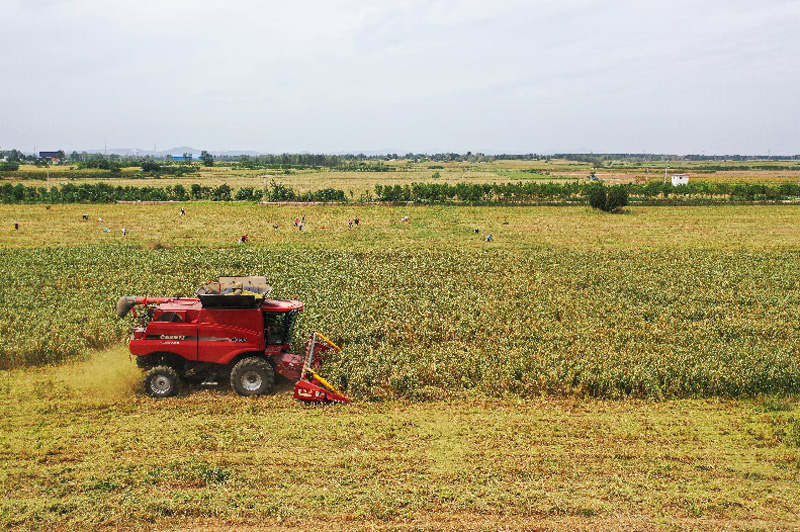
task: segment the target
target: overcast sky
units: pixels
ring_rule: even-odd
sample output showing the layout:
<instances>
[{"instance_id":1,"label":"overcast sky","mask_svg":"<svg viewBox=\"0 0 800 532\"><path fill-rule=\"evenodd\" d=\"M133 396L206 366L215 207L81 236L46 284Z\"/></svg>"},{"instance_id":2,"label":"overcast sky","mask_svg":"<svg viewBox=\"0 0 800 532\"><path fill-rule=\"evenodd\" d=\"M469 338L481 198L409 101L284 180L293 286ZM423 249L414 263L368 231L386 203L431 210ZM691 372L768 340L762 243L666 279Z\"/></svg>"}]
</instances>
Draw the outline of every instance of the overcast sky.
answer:
<instances>
[{"instance_id":1,"label":"overcast sky","mask_svg":"<svg viewBox=\"0 0 800 532\"><path fill-rule=\"evenodd\" d=\"M198 149L331 152L372 150L532 152L555 151L784 154L800 154L800 0L528 1L228 0L2 0L0 42L0 148L30 150L139 147L147 150L189 145Z\"/></svg>"}]
</instances>

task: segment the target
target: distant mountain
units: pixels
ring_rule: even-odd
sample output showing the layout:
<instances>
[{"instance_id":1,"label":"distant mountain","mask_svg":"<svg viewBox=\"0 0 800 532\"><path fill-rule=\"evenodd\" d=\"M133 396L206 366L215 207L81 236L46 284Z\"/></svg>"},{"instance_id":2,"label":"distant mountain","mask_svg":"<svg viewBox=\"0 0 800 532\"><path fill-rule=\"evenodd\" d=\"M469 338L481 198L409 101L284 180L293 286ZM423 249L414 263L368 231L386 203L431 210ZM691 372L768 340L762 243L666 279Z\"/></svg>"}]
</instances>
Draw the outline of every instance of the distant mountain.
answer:
<instances>
[{"instance_id":1,"label":"distant mountain","mask_svg":"<svg viewBox=\"0 0 800 532\"><path fill-rule=\"evenodd\" d=\"M185 153L191 153L193 157L197 158L201 154L202 150L186 146L181 146L163 150L149 150L134 148L114 148L100 149L74 150L79 152L84 151L91 153L102 153L133 157L138 156L142 156L163 157L167 155L182 155ZM226 156L243 155L256 156L265 153L251 150L228 150L230 151L208 150L213 156Z\"/></svg>"}]
</instances>

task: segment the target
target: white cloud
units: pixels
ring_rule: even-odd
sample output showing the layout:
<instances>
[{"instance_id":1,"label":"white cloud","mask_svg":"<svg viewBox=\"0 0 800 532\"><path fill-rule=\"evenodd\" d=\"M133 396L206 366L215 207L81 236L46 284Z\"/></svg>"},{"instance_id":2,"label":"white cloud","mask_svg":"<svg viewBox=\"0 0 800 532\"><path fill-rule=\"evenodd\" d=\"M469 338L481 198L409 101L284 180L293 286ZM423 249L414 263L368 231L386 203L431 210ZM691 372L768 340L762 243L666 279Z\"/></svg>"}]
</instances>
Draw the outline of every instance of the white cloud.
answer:
<instances>
[{"instance_id":1,"label":"white cloud","mask_svg":"<svg viewBox=\"0 0 800 532\"><path fill-rule=\"evenodd\" d=\"M598 151L647 150L671 152L800 152L800 107L793 89L800 81L799 1L687 1L574 1L560 2L493 0L376 2L361 0L275 2L270 1L142 0L134 3L85 0L50 2L14 1L4 11L7 29L0 36L0 146L97 147L103 139L116 146L194 144L199 148L281 150L366 150L376 148L529 151L586 147Z\"/></svg>"}]
</instances>

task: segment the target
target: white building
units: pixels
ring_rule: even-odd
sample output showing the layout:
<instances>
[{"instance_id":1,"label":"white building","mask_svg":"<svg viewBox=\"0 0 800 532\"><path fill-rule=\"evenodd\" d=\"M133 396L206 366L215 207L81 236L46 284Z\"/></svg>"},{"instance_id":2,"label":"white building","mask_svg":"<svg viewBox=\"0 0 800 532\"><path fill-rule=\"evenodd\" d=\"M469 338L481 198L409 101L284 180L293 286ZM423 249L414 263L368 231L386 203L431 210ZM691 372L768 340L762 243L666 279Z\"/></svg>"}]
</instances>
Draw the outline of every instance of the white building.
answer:
<instances>
[{"instance_id":1,"label":"white building","mask_svg":"<svg viewBox=\"0 0 800 532\"><path fill-rule=\"evenodd\" d=\"M671 182L673 186L684 185L689 183L689 174L675 174L671 176Z\"/></svg>"}]
</instances>

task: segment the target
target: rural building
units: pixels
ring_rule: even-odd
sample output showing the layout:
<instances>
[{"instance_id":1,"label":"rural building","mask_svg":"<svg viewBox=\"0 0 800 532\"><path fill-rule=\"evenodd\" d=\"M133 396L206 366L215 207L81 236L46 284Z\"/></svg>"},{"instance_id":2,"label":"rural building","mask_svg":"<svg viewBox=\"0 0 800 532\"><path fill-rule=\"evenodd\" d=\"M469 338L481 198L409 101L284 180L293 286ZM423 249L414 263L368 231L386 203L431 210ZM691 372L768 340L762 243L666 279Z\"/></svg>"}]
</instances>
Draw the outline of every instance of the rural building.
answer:
<instances>
[{"instance_id":1,"label":"rural building","mask_svg":"<svg viewBox=\"0 0 800 532\"><path fill-rule=\"evenodd\" d=\"M684 185L689 183L689 174L675 174L671 176L671 182L673 186Z\"/></svg>"},{"instance_id":2,"label":"rural building","mask_svg":"<svg viewBox=\"0 0 800 532\"><path fill-rule=\"evenodd\" d=\"M62 153L58 151L39 151L39 160L47 161L53 163L59 163L59 157Z\"/></svg>"}]
</instances>

